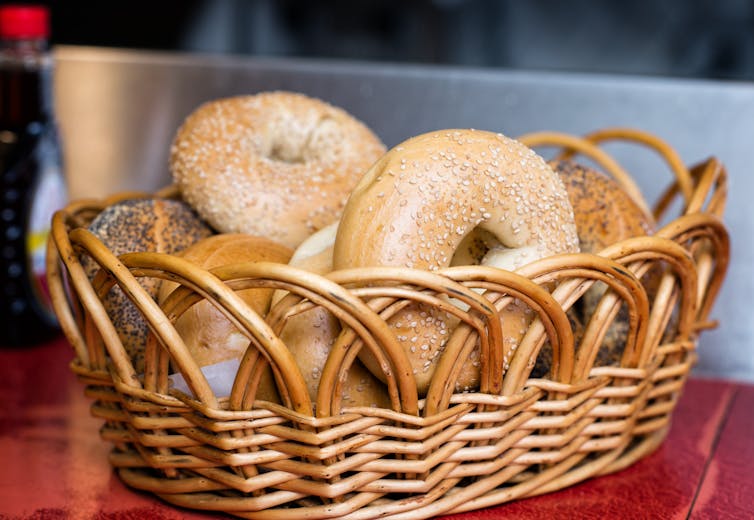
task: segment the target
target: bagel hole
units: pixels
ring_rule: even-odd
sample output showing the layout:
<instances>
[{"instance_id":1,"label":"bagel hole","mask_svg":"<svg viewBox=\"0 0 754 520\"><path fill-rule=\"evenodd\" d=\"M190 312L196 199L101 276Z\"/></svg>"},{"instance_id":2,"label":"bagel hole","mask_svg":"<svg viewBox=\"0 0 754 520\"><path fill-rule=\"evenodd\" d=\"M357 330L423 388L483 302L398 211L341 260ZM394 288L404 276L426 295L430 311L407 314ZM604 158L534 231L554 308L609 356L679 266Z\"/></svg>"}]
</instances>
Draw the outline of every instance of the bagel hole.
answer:
<instances>
[{"instance_id":1,"label":"bagel hole","mask_svg":"<svg viewBox=\"0 0 754 520\"><path fill-rule=\"evenodd\" d=\"M305 162L301 148L291 146L291 143L281 139L275 139L272 144L270 150L267 155L268 158L274 161L290 164L299 164Z\"/></svg>"},{"instance_id":2,"label":"bagel hole","mask_svg":"<svg viewBox=\"0 0 754 520\"><path fill-rule=\"evenodd\" d=\"M479 227L476 227L464 237L452 256L450 266L477 265L481 264L482 260L492 247L498 246L501 244L492 233Z\"/></svg>"},{"instance_id":3,"label":"bagel hole","mask_svg":"<svg viewBox=\"0 0 754 520\"><path fill-rule=\"evenodd\" d=\"M323 115L308 130L304 127L298 132L288 132L272 136L268 151L265 155L270 160L288 164L302 164L320 156L323 150L329 150L336 146L342 139L337 122L329 116Z\"/></svg>"}]
</instances>

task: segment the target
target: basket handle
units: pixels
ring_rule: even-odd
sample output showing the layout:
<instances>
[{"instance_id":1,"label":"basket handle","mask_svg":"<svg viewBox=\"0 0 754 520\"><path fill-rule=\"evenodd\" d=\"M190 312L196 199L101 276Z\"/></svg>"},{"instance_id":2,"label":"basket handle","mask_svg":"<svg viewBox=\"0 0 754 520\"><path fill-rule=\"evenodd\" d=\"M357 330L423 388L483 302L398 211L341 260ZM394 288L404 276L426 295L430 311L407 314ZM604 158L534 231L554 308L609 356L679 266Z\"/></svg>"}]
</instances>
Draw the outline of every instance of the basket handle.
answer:
<instances>
[{"instance_id":1,"label":"basket handle","mask_svg":"<svg viewBox=\"0 0 754 520\"><path fill-rule=\"evenodd\" d=\"M104 255L109 255L113 260L114 257L94 235L82 228L78 228L68 233L63 222L65 213L58 213L53 221L53 238L60 255L68 272L71 283L79 301L99 332L112 359L112 365L121 381L128 386L141 388L141 384L134 370L131 362L108 315L91 282L80 263L74 246L78 246L88 252L91 248ZM90 362L95 362L96 368L105 369L105 360L95 352L90 352L86 359ZM81 339L80 333L77 328L73 336L74 341ZM97 249L97 244L101 245L101 249ZM59 306L64 303L58 300ZM61 288L55 290L60 293Z\"/></svg>"},{"instance_id":2,"label":"basket handle","mask_svg":"<svg viewBox=\"0 0 754 520\"><path fill-rule=\"evenodd\" d=\"M543 327L553 346L553 363L557 365L554 372L559 379L564 381L569 380L573 365L573 337L568 320L562 308L545 289L528 279L514 272L487 266L459 266L442 269L439 273L461 283L470 289L485 289L484 297L497 309L496 320L505 319L505 310L514 297L519 299L536 312ZM457 330L438 363L426 401L427 414L436 413L449 405L460 367L476 343L470 340L471 330ZM507 382L514 377L517 369L511 359L507 370L497 393L505 395ZM482 373L488 372L497 367L487 367L488 363L482 355ZM533 350L525 354L520 354L520 344L514 356L532 356L536 354Z\"/></svg>"},{"instance_id":3,"label":"basket handle","mask_svg":"<svg viewBox=\"0 0 754 520\"><path fill-rule=\"evenodd\" d=\"M78 228L70 232L71 241L84 249L111 279L109 284L102 284L99 288L101 292L106 292L115 281L123 292L140 311L152 330L171 351L171 356L185 376L187 383L198 399L210 407L217 407L218 403L207 381L190 355L177 332L154 300L141 285L132 271L151 266L149 262L153 255L164 256L157 253L130 253L117 257L94 235L86 229ZM112 333L116 339L117 335L111 321L107 319L104 325L108 336L104 338L111 357L116 365L125 365L133 373L133 366L120 341L110 341ZM100 304L95 310L105 312ZM183 348L174 348L173 345L179 345ZM147 260L146 266L142 261Z\"/></svg>"},{"instance_id":4,"label":"basket handle","mask_svg":"<svg viewBox=\"0 0 754 520\"><path fill-rule=\"evenodd\" d=\"M386 322L401 311L408 302L423 302L440 311L455 315L461 323L473 328L479 336L483 359L480 386L484 392L499 393L502 378L503 350L498 347L502 345L502 333L497 311L488 300L461 284L443 275L421 270L387 267L345 270L332 273L328 276L339 284L349 287L353 293L363 298L369 298L368 303ZM468 306L469 310L463 310L444 297L451 297ZM430 386L437 380L436 366ZM389 285L380 282L385 280L391 281Z\"/></svg>"},{"instance_id":5,"label":"basket handle","mask_svg":"<svg viewBox=\"0 0 754 520\"><path fill-rule=\"evenodd\" d=\"M690 172L675 149L657 135L637 129L622 127L600 129L585 135L584 139L596 144L601 144L607 141L620 140L644 145L656 151L664 160L674 175L678 186L687 204L690 202L694 188ZM567 157L573 153L566 151L563 158Z\"/></svg>"},{"instance_id":6,"label":"basket handle","mask_svg":"<svg viewBox=\"0 0 754 520\"><path fill-rule=\"evenodd\" d=\"M721 218L724 212L727 193L727 171L718 159L712 157L694 166L689 172L695 183L694 190L685 212L687 214L702 212L711 213ZM666 210L679 190L679 183L674 183L661 195L654 209L655 219L659 220ZM707 206L703 205L707 200Z\"/></svg>"},{"instance_id":7,"label":"basket handle","mask_svg":"<svg viewBox=\"0 0 754 520\"><path fill-rule=\"evenodd\" d=\"M696 166L692 170L692 175L698 179L694 196L688 207L687 213L701 212L712 213L718 217L722 218L724 212L727 195L727 171L723 164L713 156L705 162ZM709 194L709 200L705 208L704 203Z\"/></svg>"},{"instance_id":8,"label":"basket handle","mask_svg":"<svg viewBox=\"0 0 754 520\"><path fill-rule=\"evenodd\" d=\"M246 304L239 295L214 273L224 274L228 271L221 268L207 271L180 257L157 253L130 253L120 257L126 266L146 275L167 278L182 285L171 294L176 302L190 291L196 292L208 300L230 320L236 327L249 333L255 344L272 364L273 370L277 370L279 374L291 375L286 380L286 388L291 407L299 413L312 415L312 407L303 377L295 377L296 373L287 374L290 368L296 366L292 355L263 319ZM188 383L196 377L200 384L206 380L177 333L175 339L168 335L176 330L171 326L169 330L154 329L158 333L169 332L161 337L164 345L169 351ZM160 310L158 314L165 319L165 314ZM199 399L207 403L203 397L197 393Z\"/></svg>"},{"instance_id":9,"label":"basket handle","mask_svg":"<svg viewBox=\"0 0 754 520\"><path fill-rule=\"evenodd\" d=\"M236 382L240 373L248 369L249 360L254 361L260 355L270 363L278 382L278 386L283 389L282 397L289 407L300 413L311 414L311 403L306 392L300 391L305 385L303 378L290 363L291 357L287 349L280 346L280 342L258 314L244 303L227 298L227 289L234 293L241 290L257 287L261 284L252 282L242 283L229 283L214 275L212 270L206 271L201 268L193 269L189 272L173 262L171 257L158 262L162 272L155 271L153 275L164 277L179 284L162 303L162 307L168 319L174 321L193 305L204 300L215 306L238 329L246 332L251 341L236 375ZM236 410L246 409L237 404L238 385L234 383L234 388L231 392L231 409ZM218 280L226 288L218 293L212 279ZM245 386L240 393L247 391ZM256 356L249 356L252 351Z\"/></svg>"},{"instance_id":10,"label":"basket handle","mask_svg":"<svg viewBox=\"0 0 754 520\"><path fill-rule=\"evenodd\" d=\"M689 251L696 264L696 269L699 280L697 287L697 320L700 324L705 322L716 299L725 277L730 259L730 238L727 230L721 220L713 214L695 213L680 217L657 232L656 236L669 239L682 245Z\"/></svg>"},{"instance_id":11,"label":"basket handle","mask_svg":"<svg viewBox=\"0 0 754 520\"><path fill-rule=\"evenodd\" d=\"M646 339L649 308L647 296L639 280L618 263L603 257L587 253L568 253L545 258L522 267L517 272L529 278L537 284L560 282L551 295L566 309L570 308L589 288L596 281L603 281L610 290L603 297L599 311L605 314L605 319L599 322L611 321L617 312L620 300L625 301L628 307L629 317L629 332L624 353L625 365L632 367L640 366L638 362ZM592 327L588 326L581 344L576 354L574 371L570 383L576 383L586 379L592 366L606 329L601 323L595 323ZM510 381L509 392L517 392L523 385L524 380ZM529 360L522 357L514 363L525 363ZM591 347L584 350L585 344Z\"/></svg>"},{"instance_id":12,"label":"basket handle","mask_svg":"<svg viewBox=\"0 0 754 520\"><path fill-rule=\"evenodd\" d=\"M375 352L387 372L395 375L396 384L389 389L393 403L399 402L404 413L418 414L418 397L408 361L389 328L369 307L343 287L325 277L284 264L257 262L218 267L211 272L233 287L245 279L256 279L270 287L287 291L297 296L286 297L273 306L265 320L272 333L279 332L283 327L289 307L303 297L333 312L358 334L370 350ZM240 404L241 389L247 382L236 379L231 399ZM329 411L329 403L322 405L318 402L317 416L325 416ZM320 386L329 374L327 364L320 380ZM292 358L293 366L299 369ZM252 371L246 370L247 375L251 375Z\"/></svg>"},{"instance_id":13,"label":"basket handle","mask_svg":"<svg viewBox=\"0 0 754 520\"><path fill-rule=\"evenodd\" d=\"M565 133L553 132L535 132L519 136L517 140L532 148L546 146L558 146L568 150L574 150L592 159L614 178L631 198L648 217L652 215L651 211L642 193L633 179L613 157L593 143L585 138Z\"/></svg>"},{"instance_id":14,"label":"basket handle","mask_svg":"<svg viewBox=\"0 0 754 520\"><path fill-rule=\"evenodd\" d=\"M110 319L105 317L104 310L92 288L91 281L82 268L78 256L78 252L74 250L69 235L72 229L86 227L94 217L109 205L122 200L137 198L150 198L150 194L143 192L122 192L103 199L81 199L71 202L64 208L56 212L51 219L51 232L48 240L46 262L47 279L50 289L52 305L65 335L74 349L77 358L82 365L92 369L105 369L105 360L103 354L87 342L82 332L83 316L77 319L75 311L81 308L86 310L100 333L104 332L106 344L115 351L120 340L114 338L106 323ZM140 388L141 384L122 357L118 357L114 360L114 367L123 383L129 387Z\"/></svg>"},{"instance_id":15,"label":"basket handle","mask_svg":"<svg viewBox=\"0 0 754 520\"><path fill-rule=\"evenodd\" d=\"M663 332L671 315L666 311L667 301L659 301L666 298L673 288L661 289L667 278L677 278L680 284L681 296L679 315L678 332L682 339L688 339L693 332L693 319L696 314L697 302L696 303L697 285L696 269L690 254L676 242L660 237L635 237L613 244L598 254L626 266L640 280L651 268L652 263L659 261L666 261L674 273L665 273L662 280L650 313L647 347L643 349L639 358L639 366L645 366L652 359L661 340Z\"/></svg>"},{"instance_id":16,"label":"basket handle","mask_svg":"<svg viewBox=\"0 0 754 520\"><path fill-rule=\"evenodd\" d=\"M64 266L71 285L77 285L72 279L86 275L82 272L75 276L71 272L74 265L82 266L72 259L76 256L68 239L65 222L69 216L65 210L60 210L55 212L52 219L51 232L48 239L46 257L46 273L52 305L61 327L66 337L74 349L77 358L84 366L89 367L91 363L87 344L74 316L73 307L78 304L76 297L78 293L68 294L65 285L64 273L61 264Z\"/></svg>"}]
</instances>

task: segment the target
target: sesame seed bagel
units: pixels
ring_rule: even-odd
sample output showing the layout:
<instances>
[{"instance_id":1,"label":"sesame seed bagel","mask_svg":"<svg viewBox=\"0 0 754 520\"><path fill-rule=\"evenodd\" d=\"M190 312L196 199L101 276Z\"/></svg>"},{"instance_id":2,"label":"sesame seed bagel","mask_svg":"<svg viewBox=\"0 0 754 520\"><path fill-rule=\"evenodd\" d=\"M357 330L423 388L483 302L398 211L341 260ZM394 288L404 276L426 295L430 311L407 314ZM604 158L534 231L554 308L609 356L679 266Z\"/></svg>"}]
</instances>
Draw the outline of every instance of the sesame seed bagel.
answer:
<instances>
[{"instance_id":1,"label":"sesame seed bagel","mask_svg":"<svg viewBox=\"0 0 754 520\"><path fill-rule=\"evenodd\" d=\"M477 229L490 233L498 244L485 253L481 263L511 270L539 258L564 252L578 251L578 240L571 207L561 181L544 160L524 145L500 134L471 130L444 130L424 134L410 139L389 151L366 174L355 188L344 209L334 244L333 269L379 266L403 266L411 268L435 270L448 266L465 237ZM420 394L428 388L436 362L453 329L445 314L423 305L408 307L392 321L399 339L407 337L406 350L412 363ZM361 360L379 378L381 373L367 351Z\"/></svg>"},{"instance_id":2,"label":"sesame seed bagel","mask_svg":"<svg viewBox=\"0 0 754 520\"><path fill-rule=\"evenodd\" d=\"M170 166L173 177L184 198L205 219L220 232L264 236L293 249L313 232L337 220L349 193L360 177L385 151L384 145L366 126L341 109L317 99L290 92L266 92L251 96L243 96L217 100L204 104L189 116L177 132L171 149Z\"/></svg>"},{"instance_id":3,"label":"sesame seed bagel","mask_svg":"<svg viewBox=\"0 0 754 520\"><path fill-rule=\"evenodd\" d=\"M180 200L156 199L133 199L121 201L106 208L90 223L89 230L101 240L114 255L134 252L150 252L175 253L212 234L212 230L203 222L189 206ZM144 368L144 351L148 330L147 322L137 308L116 285L105 297L104 305L137 372L142 372ZM138 282L156 299L160 283L160 279L141 277ZM95 275L100 266L86 255L82 260L82 265L90 278Z\"/></svg>"}]
</instances>

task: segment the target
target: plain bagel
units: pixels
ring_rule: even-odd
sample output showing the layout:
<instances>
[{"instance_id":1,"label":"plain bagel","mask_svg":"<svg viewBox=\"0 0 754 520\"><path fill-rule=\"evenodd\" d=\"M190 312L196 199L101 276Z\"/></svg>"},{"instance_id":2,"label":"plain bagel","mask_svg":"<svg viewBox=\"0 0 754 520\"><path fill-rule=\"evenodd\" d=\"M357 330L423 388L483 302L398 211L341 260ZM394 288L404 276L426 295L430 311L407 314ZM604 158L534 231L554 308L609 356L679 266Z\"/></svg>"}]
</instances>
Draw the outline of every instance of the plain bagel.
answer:
<instances>
[{"instance_id":1,"label":"plain bagel","mask_svg":"<svg viewBox=\"0 0 754 520\"><path fill-rule=\"evenodd\" d=\"M200 367L231 359L241 358L249 344L249 339L239 330L211 303L207 300L196 303L176 320L175 327L183 339L189 351ZM250 262L271 262L284 263L289 260L292 252L289 248L265 238L241 234L219 234L201 240L177 254L187 260L207 270L231 264ZM262 288L239 290L238 295L260 316L265 316L270 306L273 290ZM157 301L162 305L178 284L165 280L161 284Z\"/></svg>"},{"instance_id":2,"label":"plain bagel","mask_svg":"<svg viewBox=\"0 0 754 520\"><path fill-rule=\"evenodd\" d=\"M281 330L280 337L293 354L305 380L312 401L316 402L320 384L320 378L331 350L342 330L340 322L332 313L321 307L315 307L289 317ZM350 367L342 382L340 407L352 407L363 406L385 408L390 408L391 404L385 385L364 367L357 358ZM325 275L332 271L332 247L338 226L336 222L311 235L293 252L289 265L320 275ZM287 291L277 290L273 298L273 306L286 295Z\"/></svg>"},{"instance_id":3,"label":"plain bagel","mask_svg":"<svg viewBox=\"0 0 754 520\"><path fill-rule=\"evenodd\" d=\"M333 269L379 266L396 266L433 270L448 266L465 237L477 229L492 234L497 244L485 253L482 263L512 270L524 264L549 255L578 251L578 240L571 207L561 181L544 160L527 147L500 134L471 130L442 130L414 137L390 150L364 176L354 190L343 212L334 245ZM427 390L438 357L448 339L453 327L444 314L422 305L413 305L395 317L391 323L399 338L407 338L406 349L412 363L420 394ZM362 350L364 363L378 378L382 374L370 354Z\"/></svg>"},{"instance_id":4,"label":"plain bagel","mask_svg":"<svg viewBox=\"0 0 754 520\"><path fill-rule=\"evenodd\" d=\"M187 118L176 134L171 150L170 164L172 175L184 198L206 220L220 232L263 236L293 248L315 231L337 220L347 196L360 177L385 151L384 146L371 130L344 111L320 100L290 92L266 92L251 96L242 96L217 100L202 105Z\"/></svg>"}]
</instances>

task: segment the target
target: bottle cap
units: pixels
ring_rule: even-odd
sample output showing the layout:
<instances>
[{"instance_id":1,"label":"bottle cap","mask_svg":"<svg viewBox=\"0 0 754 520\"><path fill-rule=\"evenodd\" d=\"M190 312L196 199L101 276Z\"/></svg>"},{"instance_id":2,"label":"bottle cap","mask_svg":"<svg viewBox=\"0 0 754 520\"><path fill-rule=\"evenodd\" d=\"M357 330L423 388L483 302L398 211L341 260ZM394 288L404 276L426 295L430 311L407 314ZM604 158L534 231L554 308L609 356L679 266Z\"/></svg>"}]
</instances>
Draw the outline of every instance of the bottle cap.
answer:
<instances>
[{"instance_id":1,"label":"bottle cap","mask_svg":"<svg viewBox=\"0 0 754 520\"><path fill-rule=\"evenodd\" d=\"M0 38L13 39L47 39L49 36L49 12L47 7L39 5L8 5L0 7Z\"/></svg>"}]
</instances>

